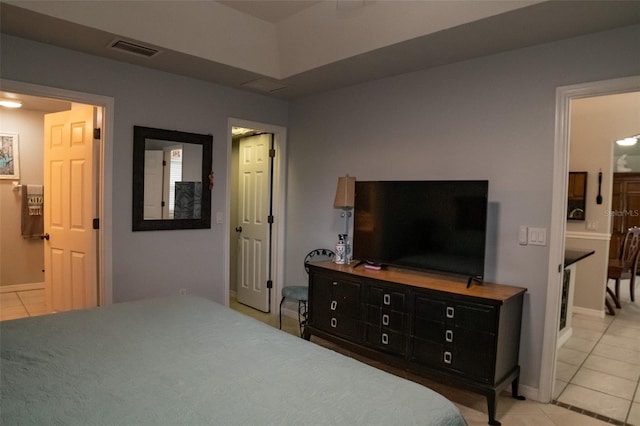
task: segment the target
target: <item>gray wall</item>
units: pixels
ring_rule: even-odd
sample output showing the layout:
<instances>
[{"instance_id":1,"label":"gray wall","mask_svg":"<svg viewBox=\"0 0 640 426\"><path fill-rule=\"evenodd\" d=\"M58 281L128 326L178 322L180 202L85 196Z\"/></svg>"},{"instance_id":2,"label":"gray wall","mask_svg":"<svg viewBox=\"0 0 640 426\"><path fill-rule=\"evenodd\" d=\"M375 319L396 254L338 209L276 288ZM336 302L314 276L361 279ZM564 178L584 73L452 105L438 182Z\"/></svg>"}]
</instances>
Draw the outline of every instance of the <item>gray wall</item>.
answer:
<instances>
[{"instance_id":1,"label":"gray wall","mask_svg":"<svg viewBox=\"0 0 640 426\"><path fill-rule=\"evenodd\" d=\"M332 207L336 178L347 173L361 180L394 179L489 179L490 222L486 280L527 287L521 345L522 384L538 388L543 336L549 256L548 246L519 246L518 241L519 224L549 228L551 220L556 88L560 86L640 74L640 25L622 29L514 51L377 81L302 99L292 104L290 115L286 260L288 279L300 276L297 265L299 254L318 246L332 246L343 225L338 212Z\"/></svg>"},{"instance_id":2,"label":"gray wall","mask_svg":"<svg viewBox=\"0 0 640 426\"><path fill-rule=\"evenodd\" d=\"M549 248L517 245L518 225L550 227L555 113L555 89L560 86L640 74L640 58L637 54L640 26L529 48L390 78L306 98L290 103L287 123L287 103L227 88L118 63L3 35L0 74L6 78L115 97L115 126L113 220L113 270L115 302L178 292L186 275L193 283L194 291L222 301L223 225L215 225L208 231L131 232L131 182L132 128L134 124L213 134L216 180L211 211L223 211L225 199L227 117L289 126L285 282L305 282L301 254L320 246L332 246L344 223L332 206L337 176L348 173L360 179L488 179L490 183L490 230L486 276L488 280L527 287L521 348L522 384L538 388L544 322Z\"/></svg>"},{"instance_id":3,"label":"gray wall","mask_svg":"<svg viewBox=\"0 0 640 426\"><path fill-rule=\"evenodd\" d=\"M113 301L117 302L178 293L179 288L188 286L188 291L223 302L224 283L223 279L224 230L227 224L213 224L210 230L187 230L132 232L132 152L133 126L137 125L213 135L213 165L216 181L212 196L212 212L225 211L225 190L227 171L227 119L231 117L286 126L288 109L285 102L196 80L125 64L2 34L1 40L0 75L6 79L113 97L115 101L113 163Z\"/></svg>"}]
</instances>

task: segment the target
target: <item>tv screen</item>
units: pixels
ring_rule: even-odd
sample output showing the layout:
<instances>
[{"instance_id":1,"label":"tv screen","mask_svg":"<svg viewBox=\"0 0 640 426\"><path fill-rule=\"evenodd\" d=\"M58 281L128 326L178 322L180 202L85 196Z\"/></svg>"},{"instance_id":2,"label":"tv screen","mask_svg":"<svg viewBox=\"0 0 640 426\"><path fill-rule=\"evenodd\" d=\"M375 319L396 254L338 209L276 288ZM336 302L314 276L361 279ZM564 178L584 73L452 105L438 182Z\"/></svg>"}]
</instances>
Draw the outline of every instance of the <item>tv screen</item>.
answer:
<instances>
[{"instance_id":1,"label":"tv screen","mask_svg":"<svg viewBox=\"0 0 640 426\"><path fill-rule=\"evenodd\" d=\"M488 181L357 181L355 190L353 256L355 260L378 265L387 265L422 270L459 274L482 280L484 271L487 213Z\"/></svg>"}]
</instances>

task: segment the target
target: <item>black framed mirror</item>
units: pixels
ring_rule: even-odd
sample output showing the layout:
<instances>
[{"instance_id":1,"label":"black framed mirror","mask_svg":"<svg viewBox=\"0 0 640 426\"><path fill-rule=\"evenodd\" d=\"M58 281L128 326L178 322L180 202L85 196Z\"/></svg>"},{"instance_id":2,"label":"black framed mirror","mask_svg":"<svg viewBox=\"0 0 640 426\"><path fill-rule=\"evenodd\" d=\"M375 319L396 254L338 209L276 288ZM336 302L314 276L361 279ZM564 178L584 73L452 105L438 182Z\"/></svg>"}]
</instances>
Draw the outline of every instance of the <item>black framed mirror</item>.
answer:
<instances>
[{"instance_id":1,"label":"black framed mirror","mask_svg":"<svg viewBox=\"0 0 640 426\"><path fill-rule=\"evenodd\" d=\"M587 180L588 172L569 172L568 190L567 220L584 221L585 219L586 203L586 198Z\"/></svg>"},{"instance_id":2,"label":"black framed mirror","mask_svg":"<svg viewBox=\"0 0 640 426\"><path fill-rule=\"evenodd\" d=\"M139 231L182 229L198 229L211 228L211 184L210 175L212 171L212 136L171 130L167 130L138 126L134 126L133 161L133 216L132 231Z\"/></svg>"}]
</instances>

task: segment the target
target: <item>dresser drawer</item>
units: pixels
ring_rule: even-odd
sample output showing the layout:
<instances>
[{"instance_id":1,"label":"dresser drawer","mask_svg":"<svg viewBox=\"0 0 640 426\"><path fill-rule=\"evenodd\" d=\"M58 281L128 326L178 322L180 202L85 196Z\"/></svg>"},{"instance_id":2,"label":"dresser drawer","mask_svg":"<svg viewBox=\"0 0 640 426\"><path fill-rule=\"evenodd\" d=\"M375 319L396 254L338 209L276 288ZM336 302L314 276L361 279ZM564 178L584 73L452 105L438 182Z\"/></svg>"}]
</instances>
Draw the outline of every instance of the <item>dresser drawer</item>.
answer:
<instances>
[{"instance_id":1,"label":"dresser drawer","mask_svg":"<svg viewBox=\"0 0 640 426\"><path fill-rule=\"evenodd\" d=\"M402 355L405 351L405 339L403 333L373 326L367 324L365 328L365 340L367 344L381 350L392 353Z\"/></svg>"},{"instance_id":2,"label":"dresser drawer","mask_svg":"<svg viewBox=\"0 0 640 426\"><path fill-rule=\"evenodd\" d=\"M436 298L429 298L422 296L417 296L415 300L415 305L414 314L417 322L424 321L436 323L445 323L449 325L478 331L485 332L495 332L497 323L497 309L491 306L450 300L450 301L441 300Z\"/></svg>"},{"instance_id":3,"label":"dresser drawer","mask_svg":"<svg viewBox=\"0 0 640 426\"><path fill-rule=\"evenodd\" d=\"M327 332L356 341L361 341L361 337L362 323L356 319L335 313L327 315L322 315L314 322L314 326Z\"/></svg>"},{"instance_id":4,"label":"dresser drawer","mask_svg":"<svg viewBox=\"0 0 640 426\"><path fill-rule=\"evenodd\" d=\"M388 329L394 331L403 332L405 328L405 320L406 316L404 313L368 305L366 312L366 322L367 324L375 327Z\"/></svg>"},{"instance_id":5,"label":"dresser drawer","mask_svg":"<svg viewBox=\"0 0 640 426\"><path fill-rule=\"evenodd\" d=\"M386 288L375 286L369 286L367 294L366 303L373 306L385 307L386 308L397 311L404 311L406 303L406 296L403 292L395 291Z\"/></svg>"}]
</instances>

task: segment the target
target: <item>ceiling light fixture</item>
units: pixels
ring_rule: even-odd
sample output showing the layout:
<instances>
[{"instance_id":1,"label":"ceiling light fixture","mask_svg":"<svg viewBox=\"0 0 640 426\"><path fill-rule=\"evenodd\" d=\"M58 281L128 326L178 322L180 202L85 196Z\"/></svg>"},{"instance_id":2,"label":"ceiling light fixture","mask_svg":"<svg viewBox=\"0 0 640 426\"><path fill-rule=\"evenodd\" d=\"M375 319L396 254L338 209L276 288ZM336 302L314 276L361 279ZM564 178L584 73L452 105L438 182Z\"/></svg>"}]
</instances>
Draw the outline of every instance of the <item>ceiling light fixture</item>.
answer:
<instances>
[{"instance_id":1,"label":"ceiling light fixture","mask_svg":"<svg viewBox=\"0 0 640 426\"><path fill-rule=\"evenodd\" d=\"M8 108L18 108L22 107L22 102L17 100L7 99L0 99L0 106L2 106Z\"/></svg>"},{"instance_id":2,"label":"ceiling light fixture","mask_svg":"<svg viewBox=\"0 0 640 426\"><path fill-rule=\"evenodd\" d=\"M636 144L640 138L640 135L635 135L637 136L633 136L622 139L616 141L616 144L620 146L632 146Z\"/></svg>"}]
</instances>

